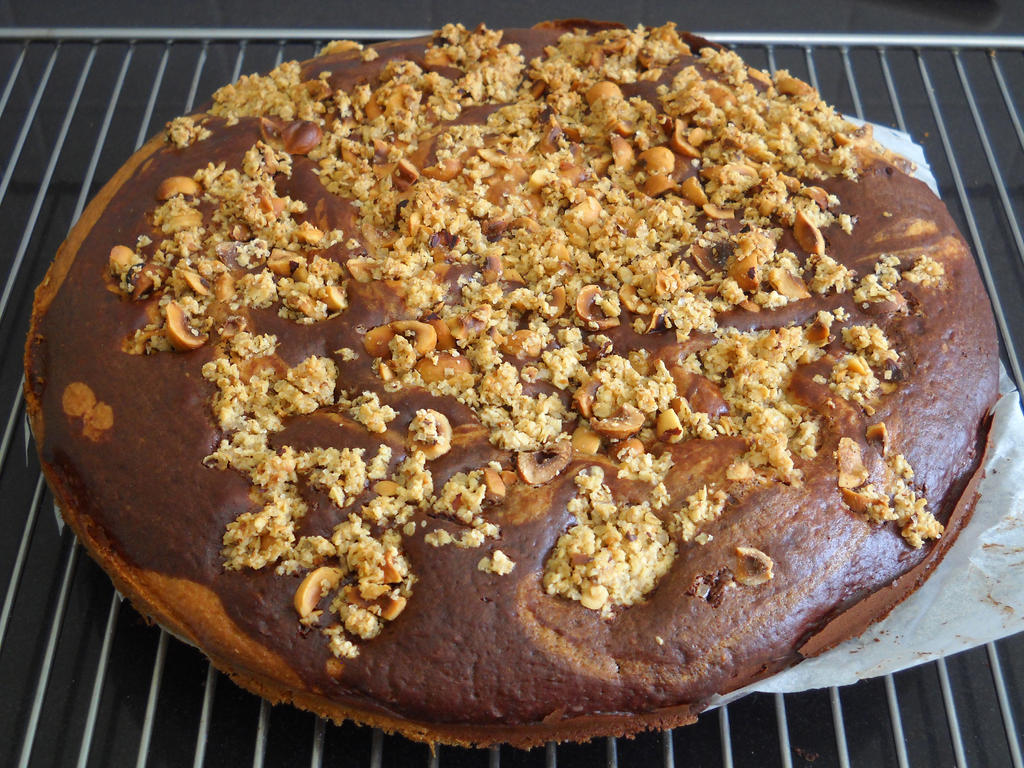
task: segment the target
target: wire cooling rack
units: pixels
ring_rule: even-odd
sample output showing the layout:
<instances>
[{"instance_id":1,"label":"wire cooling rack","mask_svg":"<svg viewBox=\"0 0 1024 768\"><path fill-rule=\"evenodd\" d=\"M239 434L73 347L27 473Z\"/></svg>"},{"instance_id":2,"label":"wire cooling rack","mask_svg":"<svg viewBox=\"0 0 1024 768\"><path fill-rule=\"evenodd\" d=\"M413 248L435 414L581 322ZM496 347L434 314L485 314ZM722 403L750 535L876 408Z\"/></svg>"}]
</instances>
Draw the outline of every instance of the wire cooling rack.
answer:
<instances>
[{"instance_id":1,"label":"wire cooling rack","mask_svg":"<svg viewBox=\"0 0 1024 768\"><path fill-rule=\"evenodd\" d=\"M21 399L21 357L33 290L88 199L145 138L243 72L267 70L283 59L310 57L325 40L345 37L371 41L414 33L400 30L360 30L0 29L0 280L0 342L4 363L0 376L0 708L0 766L123 766L333 765L344 766L758 766L1022 766L1021 744L1024 713L1024 635L852 686L788 695L753 695L703 716L692 726L662 733L521 751L503 747L484 750L428 747L350 724L335 726L289 707L272 707L223 679L198 652L145 623L118 595L55 515L31 442ZM707 34L732 45L752 64L772 69L784 67L809 81L844 112L907 131L924 146L948 205L976 254L996 312L1005 360L1019 388L1023 384L1018 346L1024 338L1024 246L1018 217L1024 208L1024 134L1020 112L1024 91L1024 38L907 36Z\"/></svg>"}]
</instances>

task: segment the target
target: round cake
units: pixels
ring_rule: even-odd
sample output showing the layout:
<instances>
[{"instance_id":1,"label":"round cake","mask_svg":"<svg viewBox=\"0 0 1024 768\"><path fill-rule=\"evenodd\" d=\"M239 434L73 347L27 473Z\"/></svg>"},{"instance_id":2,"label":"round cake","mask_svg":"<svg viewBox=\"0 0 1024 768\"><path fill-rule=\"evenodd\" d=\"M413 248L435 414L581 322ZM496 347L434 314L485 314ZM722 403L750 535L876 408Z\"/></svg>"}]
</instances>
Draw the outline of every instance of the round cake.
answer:
<instances>
[{"instance_id":1,"label":"round cake","mask_svg":"<svg viewBox=\"0 0 1024 768\"><path fill-rule=\"evenodd\" d=\"M448 25L430 37L371 46L336 41L307 63L290 62L219 89L206 109L173 121L130 159L83 213L37 292L26 354L26 400L44 471L66 521L140 612L204 651L218 668L263 697L434 742L527 746L692 722L710 698L769 675L860 632L922 583L971 515L997 386L997 346L990 308L969 250L941 202L896 158L785 70L768 75L717 44L678 31L571 20L506 31Z\"/></svg>"}]
</instances>

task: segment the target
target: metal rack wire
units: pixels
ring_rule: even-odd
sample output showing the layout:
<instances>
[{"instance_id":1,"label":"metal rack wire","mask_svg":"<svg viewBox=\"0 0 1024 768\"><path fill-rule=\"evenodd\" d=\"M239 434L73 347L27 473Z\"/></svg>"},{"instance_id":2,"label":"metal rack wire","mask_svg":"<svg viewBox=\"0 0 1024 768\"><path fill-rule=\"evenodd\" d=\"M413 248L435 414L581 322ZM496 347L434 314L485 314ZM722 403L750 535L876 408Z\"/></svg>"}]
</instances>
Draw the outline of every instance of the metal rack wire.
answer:
<instances>
[{"instance_id":1,"label":"metal rack wire","mask_svg":"<svg viewBox=\"0 0 1024 768\"><path fill-rule=\"evenodd\" d=\"M286 58L307 58L328 38L375 40L415 33L401 30L135 30L109 29L0 29L0 158L4 158L0 189L0 266L6 276L0 294L0 340L5 362L0 375L0 402L9 404L0 443L0 691L0 765L368 765L596 765L846 766L975 765L1024 767L1020 747L1024 717L1024 635L855 686L798 694L749 696L674 732L522 752L501 747L485 751L426 747L354 725L335 726L287 707L274 708L224 681L200 654L139 620L49 510L52 504L32 449L21 398L21 353L33 289L60 242L94 190L158 127L243 71L266 70ZM1005 358L1019 389L1024 382L1018 344L1024 337L1024 240L1018 220L1024 204L1024 133L1019 102L1024 91L1024 38L707 34L735 46L750 62L773 69L783 66L806 78L843 111L908 131L924 145L950 209L973 246L996 312Z\"/></svg>"}]
</instances>

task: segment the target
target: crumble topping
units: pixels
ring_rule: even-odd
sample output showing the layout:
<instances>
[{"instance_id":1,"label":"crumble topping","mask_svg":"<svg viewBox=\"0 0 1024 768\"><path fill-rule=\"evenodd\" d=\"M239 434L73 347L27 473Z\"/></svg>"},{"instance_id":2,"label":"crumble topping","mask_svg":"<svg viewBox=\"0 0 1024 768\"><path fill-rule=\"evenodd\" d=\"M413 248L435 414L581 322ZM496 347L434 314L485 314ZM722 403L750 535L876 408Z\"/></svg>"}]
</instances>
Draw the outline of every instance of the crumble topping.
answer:
<instances>
[{"instance_id":1,"label":"crumble topping","mask_svg":"<svg viewBox=\"0 0 1024 768\"><path fill-rule=\"evenodd\" d=\"M579 472L574 479L579 493L568 505L577 522L557 542L545 569L543 584L548 594L559 594L579 601L584 606L610 616L613 605L628 606L641 601L670 567L675 557L677 548L661 520L653 511L649 503L625 504L616 503L609 488L604 482L604 474L600 467L594 466Z\"/></svg>"},{"instance_id":2,"label":"crumble topping","mask_svg":"<svg viewBox=\"0 0 1024 768\"><path fill-rule=\"evenodd\" d=\"M327 45L323 54L375 63L370 81L336 89L329 68L312 78L294 61L219 89L208 116L179 118L167 125L168 142L181 150L227 129L259 132L237 168L211 163L160 183L150 215L151 234L111 250L107 280L127 300L146 302L146 323L123 341L125 353L146 354L213 349L201 372L213 389L209 408L223 436L205 461L209 468L239 472L251 482L253 507L226 526L222 552L226 570L274 568L281 577L304 576L295 599L301 623L320 630L335 656L350 658L401 614L417 582L402 542L421 535L434 551L500 545L502 529L491 511L515 481L538 486L571 472L576 491L568 503L573 520L544 561L543 588L606 616L643 601L686 547L706 545L737 488L799 483L825 446L838 452L837 483L845 504L871 524L893 522L913 548L942 534L904 456L885 448L884 481L869 473L849 434L833 435L835 402L865 417L898 385L902 353L876 322L853 322L842 302L907 314L901 280L927 290L942 287L946 268L924 252L908 264L884 252L861 274L844 264L830 238L855 231L855 220L822 185L835 178L857 179L865 165L886 156L869 131L846 123L810 86L783 70L769 77L725 49L694 50L669 26L566 32L530 61L498 31L449 25L437 33L418 60L380 60L378 51L346 40ZM685 496L672 490L673 445L735 437L743 446L721 478ZM269 311L293 325L345 330L294 364L276 335L257 332ZM338 444L299 449L271 437L315 414L338 424ZM302 173L348 206L352 221L285 193ZM329 498L335 522L330 529L300 536L311 490ZM469 410L471 423L456 428L438 408L403 405L392 393L428 396ZM497 546L477 562L479 571L516 578L515 563ZM773 322L773 312L810 300L825 308L785 323ZM377 441L374 448L346 446L354 434ZM643 502L628 501L624 488L644 486ZM375 327L363 316L368 307L388 316Z\"/></svg>"}]
</instances>

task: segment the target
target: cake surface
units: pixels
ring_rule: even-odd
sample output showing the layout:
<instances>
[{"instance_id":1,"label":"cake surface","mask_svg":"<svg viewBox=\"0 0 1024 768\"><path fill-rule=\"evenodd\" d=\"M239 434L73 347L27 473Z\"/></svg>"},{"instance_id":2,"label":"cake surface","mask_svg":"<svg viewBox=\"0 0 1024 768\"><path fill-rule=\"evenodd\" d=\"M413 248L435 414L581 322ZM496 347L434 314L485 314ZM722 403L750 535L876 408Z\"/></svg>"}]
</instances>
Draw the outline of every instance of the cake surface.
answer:
<instances>
[{"instance_id":1,"label":"cake surface","mask_svg":"<svg viewBox=\"0 0 1024 768\"><path fill-rule=\"evenodd\" d=\"M784 70L768 76L713 43L666 27L637 29L572 20L505 32L448 25L432 37L371 46L334 42L316 58L220 88L206 110L175 120L134 155L85 210L38 290L26 350L26 403L45 473L68 524L139 610L200 649L237 682L267 698L437 742L529 745L689 723L712 696L734 690L857 634L922 583L971 515L998 375L994 322L969 249L941 202L895 158Z\"/></svg>"}]
</instances>

